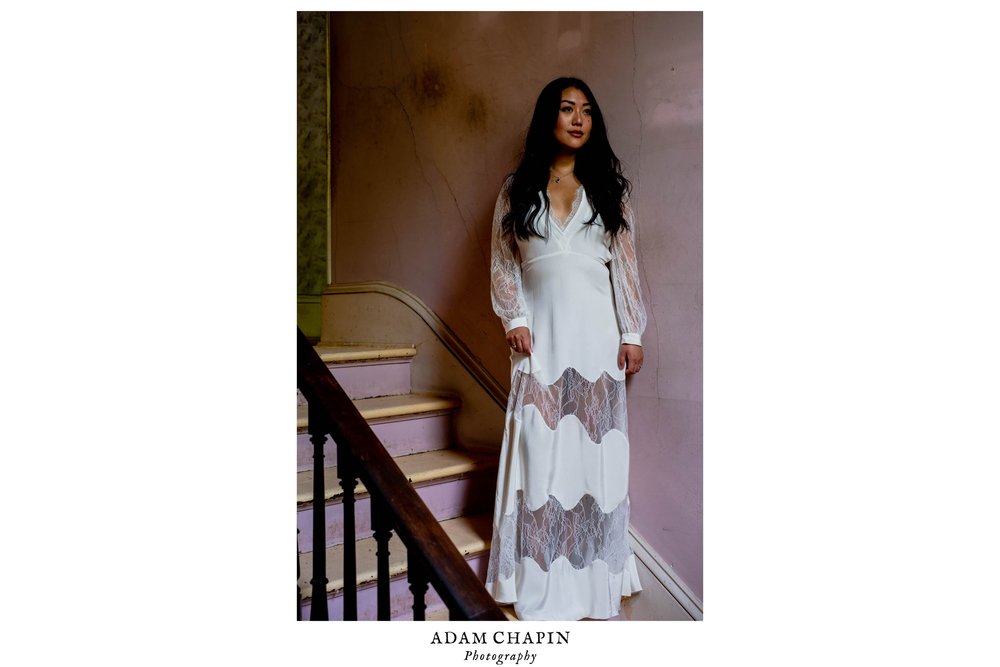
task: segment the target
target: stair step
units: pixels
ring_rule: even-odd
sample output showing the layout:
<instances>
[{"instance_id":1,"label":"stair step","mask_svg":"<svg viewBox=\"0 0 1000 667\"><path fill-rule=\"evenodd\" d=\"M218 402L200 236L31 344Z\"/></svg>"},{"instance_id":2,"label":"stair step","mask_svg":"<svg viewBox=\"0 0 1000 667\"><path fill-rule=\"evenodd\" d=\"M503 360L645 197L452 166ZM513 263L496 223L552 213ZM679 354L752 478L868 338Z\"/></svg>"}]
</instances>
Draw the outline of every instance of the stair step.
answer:
<instances>
[{"instance_id":1,"label":"stair step","mask_svg":"<svg viewBox=\"0 0 1000 667\"><path fill-rule=\"evenodd\" d=\"M448 448L453 444L452 413L462 405L459 399L433 394L420 393L401 396L362 399L354 401L391 456L397 457L415 453ZM307 406L299 406L297 417L297 459L299 472L313 468L313 448L307 430ZM324 462L336 463L336 444L329 438L324 447Z\"/></svg>"},{"instance_id":2,"label":"stair step","mask_svg":"<svg viewBox=\"0 0 1000 667\"><path fill-rule=\"evenodd\" d=\"M492 514L484 513L479 515L458 517L440 523L446 534L462 555L468 558L476 556L487 555L492 536ZM377 578L376 543L373 537L356 541L357 580L359 589L373 587ZM326 588L328 594L338 595L342 593L344 586L343 572L344 554L344 544L327 548L326 553L328 582ZM406 574L407 567L407 556L405 547L394 531L389 543L389 577L399 577ZM304 600L311 596L310 582L312 565L312 553L302 553L300 557L301 575L299 582Z\"/></svg>"},{"instance_id":3,"label":"stair step","mask_svg":"<svg viewBox=\"0 0 1000 667\"><path fill-rule=\"evenodd\" d=\"M498 463L496 455L480 455L454 449L425 452L394 459L435 518L440 521L491 509L495 498L496 473ZM323 543L328 547L343 542L344 523L343 492L340 486L336 467L324 469L326 526ZM313 471L298 472L298 510L297 523L300 533L300 544L303 551L313 551L313 512L312 499ZM356 488L354 512L357 535L371 534L371 498L360 482Z\"/></svg>"},{"instance_id":4,"label":"stair step","mask_svg":"<svg viewBox=\"0 0 1000 667\"><path fill-rule=\"evenodd\" d=\"M450 613L447 607L441 607L425 614L425 621L450 621Z\"/></svg>"},{"instance_id":5,"label":"stair step","mask_svg":"<svg viewBox=\"0 0 1000 667\"><path fill-rule=\"evenodd\" d=\"M428 610L425 614L425 621L450 621L450 613L446 606L442 605L432 610ZM512 605L499 605L499 607L509 621L517 621L519 620L514 613ZM393 618L393 620L409 620L402 616L401 618Z\"/></svg>"},{"instance_id":6,"label":"stair step","mask_svg":"<svg viewBox=\"0 0 1000 667\"><path fill-rule=\"evenodd\" d=\"M394 459L403 473L412 484L416 485L453 478L477 472L497 468L496 455L480 455L457 449L444 449L412 454ZM298 494L296 499L299 504L311 503L313 499L313 470L308 470L297 473ZM337 475L337 466L331 466L324 470L325 500L341 500L343 495ZM356 498L368 492L360 481L355 490Z\"/></svg>"},{"instance_id":7,"label":"stair step","mask_svg":"<svg viewBox=\"0 0 1000 667\"><path fill-rule=\"evenodd\" d=\"M368 361L390 359L410 359L416 355L416 349L411 345L377 345L322 342L314 347L315 349L325 363L339 363L359 361Z\"/></svg>"},{"instance_id":8,"label":"stair step","mask_svg":"<svg viewBox=\"0 0 1000 667\"><path fill-rule=\"evenodd\" d=\"M425 615L425 621L450 621L450 613L446 606L442 606L431 611L428 611ZM513 605L499 605L499 607L508 621L519 621L513 610ZM406 620L404 619L394 619L392 620Z\"/></svg>"},{"instance_id":9,"label":"stair step","mask_svg":"<svg viewBox=\"0 0 1000 667\"><path fill-rule=\"evenodd\" d=\"M458 398L442 395L426 393L411 393L399 396L388 396L360 399L353 401L358 408L363 418L369 421L411 416L425 416L429 413L444 412L450 412L460 407L461 402ZM308 428L308 406L299 404L297 415L297 428L301 433Z\"/></svg>"},{"instance_id":10,"label":"stair step","mask_svg":"<svg viewBox=\"0 0 1000 667\"><path fill-rule=\"evenodd\" d=\"M391 346L336 344L320 344L314 348L350 398L355 399L408 394L411 390L410 364L416 353L416 349L412 346L397 345ZM305 400L299 393L299 403L304 404Z\"/></svg>"}]
</instances>

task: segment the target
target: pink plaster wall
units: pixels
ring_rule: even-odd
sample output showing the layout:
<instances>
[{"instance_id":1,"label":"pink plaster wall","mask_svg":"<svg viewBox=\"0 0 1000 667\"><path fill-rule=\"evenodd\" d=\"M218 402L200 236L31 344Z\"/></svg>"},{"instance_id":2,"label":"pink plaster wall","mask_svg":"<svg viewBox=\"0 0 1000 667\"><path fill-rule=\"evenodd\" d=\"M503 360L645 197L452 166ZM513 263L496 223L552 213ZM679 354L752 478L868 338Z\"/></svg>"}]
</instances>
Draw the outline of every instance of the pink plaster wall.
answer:
<instances>
[{"instance_id":1,"label":"pink plaster wall","mask_svg":"<svg viewBox=\"0 0 1000 667\"><path fill-rule=\"evenodd\" d=\"M490 307L488 270L490 222L502 177L512 169L538 92L550 79L563 75L580 76L593 88L608 121L611 142L633 182L643 283L651 318L644 338L645 370L629 381L630 411L632 524L697 595L702 594L702 13L481 13L334 13L331 54L333 151L332 264L335 282L378 280L396 283L422 298L466 343L496 377L506 382L510 365L501 327Z\"/></svg>"}]
</instances>

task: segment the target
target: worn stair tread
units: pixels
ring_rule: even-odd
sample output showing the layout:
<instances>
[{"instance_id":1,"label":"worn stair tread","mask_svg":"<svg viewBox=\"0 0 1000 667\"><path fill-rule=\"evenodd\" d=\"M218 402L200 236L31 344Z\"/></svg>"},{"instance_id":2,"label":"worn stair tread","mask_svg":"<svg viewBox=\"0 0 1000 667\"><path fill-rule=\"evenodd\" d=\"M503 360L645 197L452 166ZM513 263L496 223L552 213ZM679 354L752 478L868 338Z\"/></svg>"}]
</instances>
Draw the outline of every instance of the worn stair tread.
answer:
<instances>
[{"instance_id":1,"label":"worn stair tread","mask_svg":"<svg viewBox=\"0 0 1000 667\"><path fill-rule=\"evenodd\" d=\"M425 621L450 621L450 612L447 607L442 607L425 612Z\"/></svg>"},{"instance_id":2,"label":"worn stair tread","mask_svg":"<svg viewBox=\"0 0 1000 667\"><path fill-rule=\"evenodd\" d=\"M455 410L461 406L461 400L451 396L428 393L411 393L407 394L353 400L364 419L370 420ZM308 405L297 405L297 427L301 430L306 429L308 425Z\"/></svg>"},{"instance_id":3,"label":"worn stair tread","mask_svg":"<svg viewBox=\"0 0 1000 667\"><path fill-rule=\"evenodd\" d=\"M382 345L327 343L322 342L313 347L325 363L335 363L373 361L389 359L395 359L404 360L416 356L416 349L411 345Z\"/></svg>"},{"instance_id":4,"label":"worn stair tread","mask_svg":"<svg viewBox=\"0 0 1000 667\"><path fill-rule=\"evenodd\" d=\"M458 449L441 449L402 456L394 459L403 473L412 484L418 485L438 480L452 479L477 472L497 468L497 456L478 454ZM313 496L313 484L314 474L312 470L297 472L297 503L311 503ZM338 479L336 466L324 468L325 496L326 500L342 497L343 493ZM359 483L355 491L356 496L367 493L363 483Z\"/></svg>"},{"instance_id":5,"label":"worn stair tread","mask_svg":"<svg viewBox=\"0 0 1000 667\"><path fill-rule=\"evenodd\" d=\"M447 607L440 607L426 612L425 617L425 621L450 621L450 612ZM499 607L509 621L517 621L519 620L513 611L512 605L508 605L498 604Z\"/></svg>"},{"instance_id":6,"label":"worn stair tread","mask_svg":"<svg viewBox=\"0 0 1000 667\"><path fill-rule=\"evenodd\" d=\"M461 554L466 557L488 551L492 537L492 513L453 518L439 523ZM370 537L356 541L356 567L358 588L373 584L377 580L376 541ZM343 572L344 544L326 548L328 582L326 588L328 594L342 591L344 584ZM407 572L407 552L394 530L389 543L389 573L392 578ZM311 598L312 552L300 554L300 572L299 584L304 599Z\"/></svg>"}]
</instances>

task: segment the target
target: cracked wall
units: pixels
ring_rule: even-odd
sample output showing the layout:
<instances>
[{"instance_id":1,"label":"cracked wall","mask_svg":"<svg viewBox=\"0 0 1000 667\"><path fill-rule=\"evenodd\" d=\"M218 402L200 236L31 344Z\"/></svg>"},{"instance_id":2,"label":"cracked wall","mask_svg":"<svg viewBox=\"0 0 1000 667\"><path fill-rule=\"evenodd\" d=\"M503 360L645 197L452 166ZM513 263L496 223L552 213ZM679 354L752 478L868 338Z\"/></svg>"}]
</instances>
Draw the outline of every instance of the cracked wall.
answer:
<instances>
[{"instance_id":1,"label":"cracked wall","mask_svg":"<svg viewBox=\"0 0 1000 667\"><path fill-rule=\"evenodd\" d=\"M396 13L354 12L332 14L332 269L335 282L378 280L396 283L425 300L502 382L509 378L509 360L501 326L491 309L489 294L489 236L494 204L504 175L513 169L537 94L545 83L561 74L579 76L592 87L607 118L611 142L633 182L643 285L651 320L644 337L645 371L629 380L632 523L698 596L702 595L702 25L701 12L625 13Z\"/></svg>"}]
</instances>

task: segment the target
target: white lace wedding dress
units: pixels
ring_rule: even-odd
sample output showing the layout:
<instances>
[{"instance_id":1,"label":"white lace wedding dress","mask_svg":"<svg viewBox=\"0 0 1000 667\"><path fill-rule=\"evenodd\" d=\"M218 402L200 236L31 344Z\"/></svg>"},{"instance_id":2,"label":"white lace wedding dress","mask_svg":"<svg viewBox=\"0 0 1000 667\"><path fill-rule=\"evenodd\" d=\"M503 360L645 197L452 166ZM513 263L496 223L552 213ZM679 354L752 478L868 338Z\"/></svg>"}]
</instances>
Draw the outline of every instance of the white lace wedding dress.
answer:
<instances>
[{"instance_id":1,"label":"white lace wedding dress","mask_svg":"<svg viewBox=\"0 0 1000 667\"><path fill-rule=\"evenodd\" d=\"M491 272L493 306L506 331L526 325L532 333L532 355L511 354L511 387L501 452L487 588L499 603L513 603L516 615L522 620L569 620L612 617L619 613L622 598L642 589L627 536L629 521L628 476L629 450L624 372L616 365L620 343L639 344L646 320L640 292L633 232L622 230L613 241L600 223L586 224L593 212L581 186L563 226L553 215L540 215L536 223L545 238L514 239L502 236L500 224L508 206L502 193L494 211ZM634 218L629 210L627 218L634 231Z\"/></svg>"}]
</instances>

